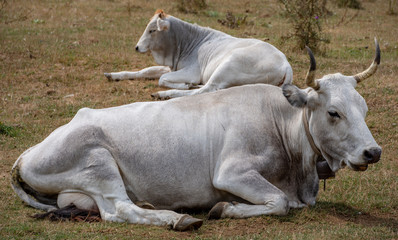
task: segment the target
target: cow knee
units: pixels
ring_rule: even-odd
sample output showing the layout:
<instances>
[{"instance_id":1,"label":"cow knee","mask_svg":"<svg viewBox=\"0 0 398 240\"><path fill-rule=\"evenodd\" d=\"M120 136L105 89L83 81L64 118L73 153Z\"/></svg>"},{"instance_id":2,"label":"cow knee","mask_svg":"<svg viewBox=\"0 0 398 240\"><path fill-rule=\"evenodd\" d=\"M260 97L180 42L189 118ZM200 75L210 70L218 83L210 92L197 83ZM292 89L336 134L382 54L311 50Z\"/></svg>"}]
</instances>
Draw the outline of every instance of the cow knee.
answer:
<instances>
[{"instance_id":1,"label":"cow knee","mask_svg":"<svg viewBox=\"0 0 398 240\"><path fill-rule=\"evenodd\" d=\"M168 77L162 76L159 79L159 86L164 87L169 87L173 82L173 80Z\"/></svg>"},{"instance_id":2,"label":"cow knee","mask_svg":"<svg viewBox=\"0 0 398 240\"><path fill-rule=\"evenodd\" d=\"M159 78L158 86L159 85L161 87L166 87L166 82L168 81L164 78L163 77Z\"/></svg>"},{"instance_id":3,"label":"cow knee","mask_svg":"<svg viewBox=\"0 0 398 240\"><path fill-rule=\"evenodd\" d=\"M159 86L163 87L179 89L180 90L187 90L191 88L192 86L192 84L191 83L179 82L174 81L171 79L169 79L162 77L159 80Z\"/></svg>"},{"instance_id":4,"label":"cow knee","mask_svg":"<svg viewBox=\"0 0 398 240\"><path fill-rule=\"evenodd\" d=\"M274 212L272 213L275 215L287 215L289 210L289 202L287 197L282 195L283 196L276 196L269 202L265 204L269 204L273 205Z\"/></svg>"}]
</instances>

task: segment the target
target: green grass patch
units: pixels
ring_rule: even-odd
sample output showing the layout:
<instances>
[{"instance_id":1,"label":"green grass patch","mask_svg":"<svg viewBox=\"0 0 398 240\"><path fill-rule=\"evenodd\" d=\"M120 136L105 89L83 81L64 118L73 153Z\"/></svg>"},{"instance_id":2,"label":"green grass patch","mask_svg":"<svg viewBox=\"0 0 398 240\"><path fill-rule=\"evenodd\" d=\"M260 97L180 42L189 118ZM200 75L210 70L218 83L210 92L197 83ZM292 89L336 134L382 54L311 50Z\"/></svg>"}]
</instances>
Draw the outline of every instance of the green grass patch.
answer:
<instances>
[{"instance_id":1,"label":"green grass patch","mask_svg":"<svg viewBox=\"0 0 398 240\"><path fill-rule=\"evenodd\" d=\"M5 124L2 122L0 122L0 134L3 135L10 137L14 137L18 136L19 132L20 132L18 127L9 126Z\"/></svg>"}]
</instances>

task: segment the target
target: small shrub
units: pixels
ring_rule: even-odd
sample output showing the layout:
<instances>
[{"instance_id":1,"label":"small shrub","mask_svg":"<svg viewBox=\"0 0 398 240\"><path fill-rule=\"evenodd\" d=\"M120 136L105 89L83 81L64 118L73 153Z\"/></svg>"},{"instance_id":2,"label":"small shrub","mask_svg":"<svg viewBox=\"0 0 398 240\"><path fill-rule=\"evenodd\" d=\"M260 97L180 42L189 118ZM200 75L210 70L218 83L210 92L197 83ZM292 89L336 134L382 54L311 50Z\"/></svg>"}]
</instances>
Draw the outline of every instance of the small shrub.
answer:
<instances>
[{"instance_id":1,"label":"small shrub","mask_svg":"<svg viewBox=\"0 0 398 240\"><path fill-rule=\"evenodd\" d=\"M232 14L233 13L228 11L226 15L225 19L218 19L218 22L223 25L233 29L235 28L239 28L240 25L247 24L246 19L247 19L247 15L246 15L243 17L238 17Z\"/></svg>"},{"instance_id":2,"label":"small shrub","mask_svg":"<svg viewBox=\"0 0 398 240\"><path fill-rule=\"evenodd\" d=\"M330 42L322 33L321 20L324 14L325 6L326 1L320 0L278 0L283 4L285 8L285 14L293 26L293 34L288 37L293 37L297 43L297 47L304 49L307 45L314 51L319 50L319 46L320 42Z\"/></svg>"},{"instance_id":3,"label":"small shrub","mask_svg":"<svg viewBox=\"0 0 398 240\"><path fill-rule=\"evenodd\" d=\"M357 0L336 0L337 6L341 8L346 8L361 9L361 3Z\"/></svg>"},{"instance_id":4,"label":"small shrub","mask_svg":"<svg viewBox=\"0 0 398 240\"><path fill-rule=\"evenodd\" d=\"M185 13L195 13L195 14L204 9L206 9L208 5L207 4L205 0L176 0L176 6L178 11Z\"/></svg>"}]
</instances>

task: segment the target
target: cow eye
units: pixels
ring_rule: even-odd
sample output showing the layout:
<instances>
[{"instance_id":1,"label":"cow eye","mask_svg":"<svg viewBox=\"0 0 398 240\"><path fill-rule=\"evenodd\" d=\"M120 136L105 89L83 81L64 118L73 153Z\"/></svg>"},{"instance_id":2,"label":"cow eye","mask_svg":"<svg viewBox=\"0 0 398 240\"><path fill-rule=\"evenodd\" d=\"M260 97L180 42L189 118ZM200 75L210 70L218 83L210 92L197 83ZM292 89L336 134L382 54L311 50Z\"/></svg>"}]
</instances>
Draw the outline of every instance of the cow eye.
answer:
<instances>
[{"instance_id":1,"label":"cow eye","mask_svg":"<svg viewBox=\"0 0 398 240\"><path fill-rule=\"evenodd\" d=\"M157 30L149 30L149 34L151 34L155 32Z\"/></svg>"},{"instance_id":2,"label":"cow eye","mask_svg":"<svg viewBox=\"0 0 398 240\"><path fill-rule=\"evenodd\" d=\"M341 118L339 114L335 111L328 111L328 114L333 118Z\"/></svg>"}]
</instances>

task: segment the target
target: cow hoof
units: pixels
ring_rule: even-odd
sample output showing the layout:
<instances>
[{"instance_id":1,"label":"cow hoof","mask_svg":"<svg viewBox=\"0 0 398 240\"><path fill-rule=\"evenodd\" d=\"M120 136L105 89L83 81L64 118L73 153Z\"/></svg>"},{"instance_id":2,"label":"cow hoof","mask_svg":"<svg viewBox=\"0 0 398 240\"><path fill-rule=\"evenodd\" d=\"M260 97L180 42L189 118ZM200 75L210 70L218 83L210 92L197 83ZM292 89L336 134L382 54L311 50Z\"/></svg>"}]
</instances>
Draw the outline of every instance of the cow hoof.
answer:
<instances>
[{"instance_id":1,"label":"cow hoof","mask_svg":"<svg viewBox=\"0 0 398 240\"><path fill-rule=\"evenodd\" d=\"M110 73L104 73L105 77L109 80L107 81L114 81L112 78Z\"/></svg>"},{"instance_id":2,"label":"cow hoof","mask_svg":"<svg viewBox=\"0 0 398 240\"><path fill-rule=\"evenodd\" d=\"M160 97L158 93L154 93L152 94L151 95L152 99L156 100L160 100Z\"/></svg>"},{"instance_id":3,"label":"cow hoof","mask_svg":"<svg viewBox=\"0 0 398 240\"><path fill-rule=\"evenodd\" d=\"M111 74L109 73L104 73L105 77L109 80L107 81L113 81L111 77Z\"/></svg>"},{"instance_id":4,"label":"cow hoof","mask_svg":"<svg viewBox=\"0 0 398 240\"><path fill-rule=\"evenodd\" d=\"M151 97L155 100L167 100L171 98L166 96L167 97L161 97L159 93L154 93L150 95L152 96Z\"/></svg>"},{"instance_id":5,"label":"cow hoof","mask_svg":"<svg viewBox=\"0 0 398 240\"><path fill-rule=\"evenodd\" d=\"M109 80L108 81L114 82L112 81L115 81L117 82L121 80L118 78L114 79L114 77L113 79L111 73L104 73L105 77Z\"/></svg>"},{"instance_id":6,"label":"cow hoof","mask_svg":"<svg viewBox=\"0 0 398 240\"><path fill-rule=\"evenodd\" d=\"M223 213L225 207L231 203L225 202L219 202L211 209L208 215L208 219L220 219L222 217L222 213Z\"/></svg>"},{"instance_id":7,"label":"cow hoof","mask_svg":"<svg viewBox=\"0 0 398 240\"><path fill-rule=\"evenodd\" d=\"M199 229L202 225L203 224L203 220L195 218L189 215L183 215L178 222L174 225L173 230L178 231L190 231Z\"/></svg>"}]
</instances>

